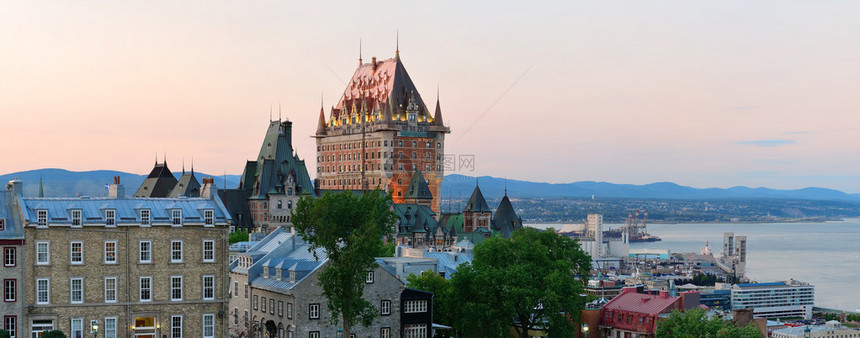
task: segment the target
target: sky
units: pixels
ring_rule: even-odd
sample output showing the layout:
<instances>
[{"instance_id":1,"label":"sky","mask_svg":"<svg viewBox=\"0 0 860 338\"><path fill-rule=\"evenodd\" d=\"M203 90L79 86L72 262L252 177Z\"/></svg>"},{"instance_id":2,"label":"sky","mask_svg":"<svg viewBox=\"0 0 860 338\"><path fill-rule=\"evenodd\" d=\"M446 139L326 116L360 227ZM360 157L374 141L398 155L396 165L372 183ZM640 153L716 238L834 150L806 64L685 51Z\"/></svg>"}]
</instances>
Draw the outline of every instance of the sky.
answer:
<instances>
[{"instance_id":1,"label":"sky","mask_svg":"<svg viewBox=\"0 0 860 338\"><path fill-rule=\"evenodd\" d=\"M328 112L358 64L360 40L364 60L392 58L399 39L400 57L423 97L432 99L438 85L444 120L453 131L446 138L446 153L475 157L474 171L462 167L445 174L483 175L556 183L590 181L637 184L668 181L696 187L762 186L783 189L817 186L860 194L860 19L860 2L852 1L344 1L340 2L240 1L0 1L0 154L0 174L48 167L79 171L107 169L146 174L164 154L174 172L193 160L197 172L241 174L245 161L256 157L271 114L293 120L295 150L315 172L315 132L321 98Z\"/></svg>"}]
</instances>

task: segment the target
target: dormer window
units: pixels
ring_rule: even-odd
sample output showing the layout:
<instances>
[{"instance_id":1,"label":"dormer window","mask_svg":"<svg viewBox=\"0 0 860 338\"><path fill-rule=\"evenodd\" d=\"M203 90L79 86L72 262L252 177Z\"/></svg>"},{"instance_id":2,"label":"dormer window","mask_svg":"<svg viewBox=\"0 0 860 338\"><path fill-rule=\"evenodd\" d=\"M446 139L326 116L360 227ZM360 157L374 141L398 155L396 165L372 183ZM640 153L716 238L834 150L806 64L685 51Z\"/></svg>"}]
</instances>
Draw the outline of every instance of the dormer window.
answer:
<instances>
[{"instance_id":1,"label":"dormer window","mask_svg":"<svg viewBox=\"0 0 860 338\"><path fill-rule=\"evenodd\" d=\"M0 218L0 231L6 230L5 229L5 218Z\"/></svg>"},{"instance_id":2,"label":"dormer window","mask_svg":"<svg viewBox=\"0 0 860 338\"><path fill-rule=\"evenodd\" d=\"M116 224L116 211L111 209L107 210L105 210L106 226L115 226Z\"/></svg>"},{"instance_id":3,"label":"dormer window","mask_svg":"<svg viewBox=\"0 0 860 338\"><path fill-rule=\"evenodd\" d=\"M78 227L82 226L82 211L80 210L71 210L71 225L74 227Z\"/></svg>"},{"instance_id":4,"label":"dormer window","mask_svg":"<svg viewBox=\"0 0 860 338\"><path fill-rule=\"evenodd\" d=\"M48 225L47 224L48 212L47 210L37 210L37 226L43 227Z\"/></svg>"},{"instance_id":5,"label":"dormer window","mask_svg":"<svg viewBox=\"0 0 860 338\"><path fill-rule=\"evenodd\" d=\"M147 226L151 225L150 209L142 209L139 211L140 221L140 225L143 226Z\"/></svg>"},{"instance_id":6,"label":"dormer window","mask_svg":"<svg viewBox=\"0 0 860 338\"><path fill-rule=\"evenodd\" d=\"M175 210L171 210L172 220L172 225L175 226L181 226L182 224L182 210L180 209L173 209Z\"/></svg>"},{"instance_id":7,"label":"dormer window","mask_svg":"<svg viewBox=\"0 0 860 338\"><path fill-rule=\"evenodd\" d=\"M290 279L290 283L295 283L296 279L296 274L295 270L290 270L290 275L289 273Z\"/></svg>"},{"instance_id":8,"label":"dormer window","mask_svg":"<svg viewBox=\"0 0 860 338\"><path fill-rule=\"evenodd\" d=\"M214 226L214 211L212 210L204 210L204 224L209 227Z\"/></svg>"},{"instance_id":9,"label":"dormer window","mask_svg":"<svg viewBox=\"0 0 860 338\"><path fill-rule=\"evenodd\" d=\"M264 265L263 270L263 278L269 279L268 278L269 272L268 267L265 267Z\"/></svg>"},{"instance_id":10,"label":"dormer window","mask_svg":"<svg viewBox=\"0 0 860 338\"><path fill-rule=\"evenodd\" d=\"M277 269L276 268L275 273L276 280L280 281L282 278L282 271L281 269Z\"/></svg>"}]
</instances>

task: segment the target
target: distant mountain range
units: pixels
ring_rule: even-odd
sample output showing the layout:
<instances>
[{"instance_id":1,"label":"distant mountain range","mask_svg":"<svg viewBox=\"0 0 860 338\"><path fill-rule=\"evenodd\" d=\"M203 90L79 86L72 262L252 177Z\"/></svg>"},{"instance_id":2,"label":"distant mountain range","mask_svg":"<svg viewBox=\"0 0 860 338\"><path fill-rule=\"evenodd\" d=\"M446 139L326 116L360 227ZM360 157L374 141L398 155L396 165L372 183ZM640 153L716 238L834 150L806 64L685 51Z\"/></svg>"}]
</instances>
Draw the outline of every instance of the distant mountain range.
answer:
<instances>
[{"instance_id":1,"label":"distant mountain range","mask_svg":"<svg viewBox=\"0 0 860 338\"><path fill-rule=\"evenodd\" d=\"M643 185L621 184L587 181L557 184L506 179L488 176L475 177L456 174L446 175L442 185L443 199L467 199L473 190L477 180L484 195L491 199L498 199L503 195L506 188L509 196L514 198L613 198L670 199L789 199L860 202L860 194L849 194L837 190L813 187L793 190L782 190L766 188L752 188L739 186L725 189L719 188L693 188L669 182L661 182ZM105 184L111 183L114 176L119 176L128 193L133 194L147 176L145 175L106 170L74 172L62 169L37 169L0 175L0 182L7 182L16 177L24 182L24 192L26 196L36 196L38 192L39 180L42 179L46 197L70 197L79 194L95 197L106 195ZM211 175L203 173L195 173L199 181L204 177L214 177L219 188L236 188L242 175ZM181 171L173 173L178 179Z\"/></svg>"},{"instance_id":2,"label":"distant mountain range","mask_svg":"<svg viewBox=\"0 0 860 338\"><path fill-rule=\"evenodd\" d=\"M105 184L111 183L114 176L120 176L120 181L126 188L126 192L130 195L134 193L148 175L148 173L141 175L117 171L105 170L74 172L62 169L47 168L0 175L0 182L5 183L15 178L24 181L24 196L37 196L40 178L42 180L45 197L72 197L78 194L94 197L106 196ZM211 175L203 173L194 172L199 182L204 177L214 177L216 185L220 188L225 188L225 177L227 188L236 188L240 179L240 175ZM177 179L181 176L182 172L172 172Z\"/></svg>"},{"instance_id":3,"label":"distant mountain range","mask_svg":"<svg viewBox=\"0 0 860 338\"><path fill-rule=\"evenodd\" d=\"M642 185L622 184L588 181L556 184L515 180L487 176L475 177L454 174L446 176L442 184L443 198L455 200L460 198L467 199L473 190L477 180L484 195L489 198L501 197L506 187L509 198L592 198L623 198L687 200L691 199L788 199L860 202L860 194L849 194L837 190L811 187L793 190L782 190L766 188L752 188L740 186L728 188L696 188L684 186L669 182L661 182Z\"/></svg>"}]
</instances>

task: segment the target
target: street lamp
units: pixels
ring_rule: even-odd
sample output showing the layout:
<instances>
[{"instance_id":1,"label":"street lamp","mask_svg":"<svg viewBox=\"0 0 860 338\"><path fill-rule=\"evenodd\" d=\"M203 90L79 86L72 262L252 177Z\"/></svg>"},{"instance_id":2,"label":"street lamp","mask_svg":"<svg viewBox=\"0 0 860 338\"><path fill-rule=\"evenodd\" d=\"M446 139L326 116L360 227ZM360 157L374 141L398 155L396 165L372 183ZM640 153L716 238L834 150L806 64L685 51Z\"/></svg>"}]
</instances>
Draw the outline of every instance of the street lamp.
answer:
<instances>
[{"instance_id":1,"label":"street lamp","mask_svg":"<svg viewBox=\"0 0 860 338\"><path fill-rule=\"evenodd\" d=\"M811 335L811 331L808 325L807 325L804 330L804 337L806 338L810 338Z\"/></svg>"},{"instance_id":2,"label":"street lamp","mask_svg":"<svg viewBox=\"0 0 860 338\"><path fill-rule=\"evenodd\" d=\"M99 327L97 322L93 322L91 326L91 330L94 334L94 338L97 338L98 334Z\"/></svg>"},{"instance_id":3,"label":"street lamp","mask_svg":"<svg viewBox=\"0 0 860 338\"><path fill-rule=\"evenodd\" d=\"M582 332L584 337L588 337L589 327L587 323L583 323L581 328L581 332Z\"/></svg>"},{"instance_id":4,"label":"street lamp","mask_svg":"<svg viewBox=\"0 0 860 338\"><path fill-rule=\"evenodd\" d=\"M339 327L337 330L337 338L343 338L343 329Z\"/></svg>"}]
</instances>

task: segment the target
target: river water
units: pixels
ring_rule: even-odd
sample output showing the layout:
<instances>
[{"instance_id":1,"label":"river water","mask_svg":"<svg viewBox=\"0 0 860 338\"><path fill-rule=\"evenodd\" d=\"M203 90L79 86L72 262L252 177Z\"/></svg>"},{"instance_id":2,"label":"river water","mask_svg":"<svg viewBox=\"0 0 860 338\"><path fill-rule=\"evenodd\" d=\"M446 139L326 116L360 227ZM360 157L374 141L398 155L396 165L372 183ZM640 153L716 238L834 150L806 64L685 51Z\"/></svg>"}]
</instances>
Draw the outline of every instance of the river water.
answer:
<instances>
[{"instance_id":1,"label":"river water","mask_svg":"<svg viewBox=\"0 0 860 338\"><path fill-rule=\"evenodd\" d=\"M782 281L792 278L815 285L815 306L860 311L860 262L860 217L838 222L812 223L771 223L757 224L735 223L711 224L651 224L647 226L650 233L662 238L662 242L640 243L631 243L631 248L669 249L672 253L699 252L707 240L716 257L721 254L724 231L747 236L747 259L746 274L748 278L760 282ZM535 225L543 229L547 225Z\"/></svg>"}]
</instances>

